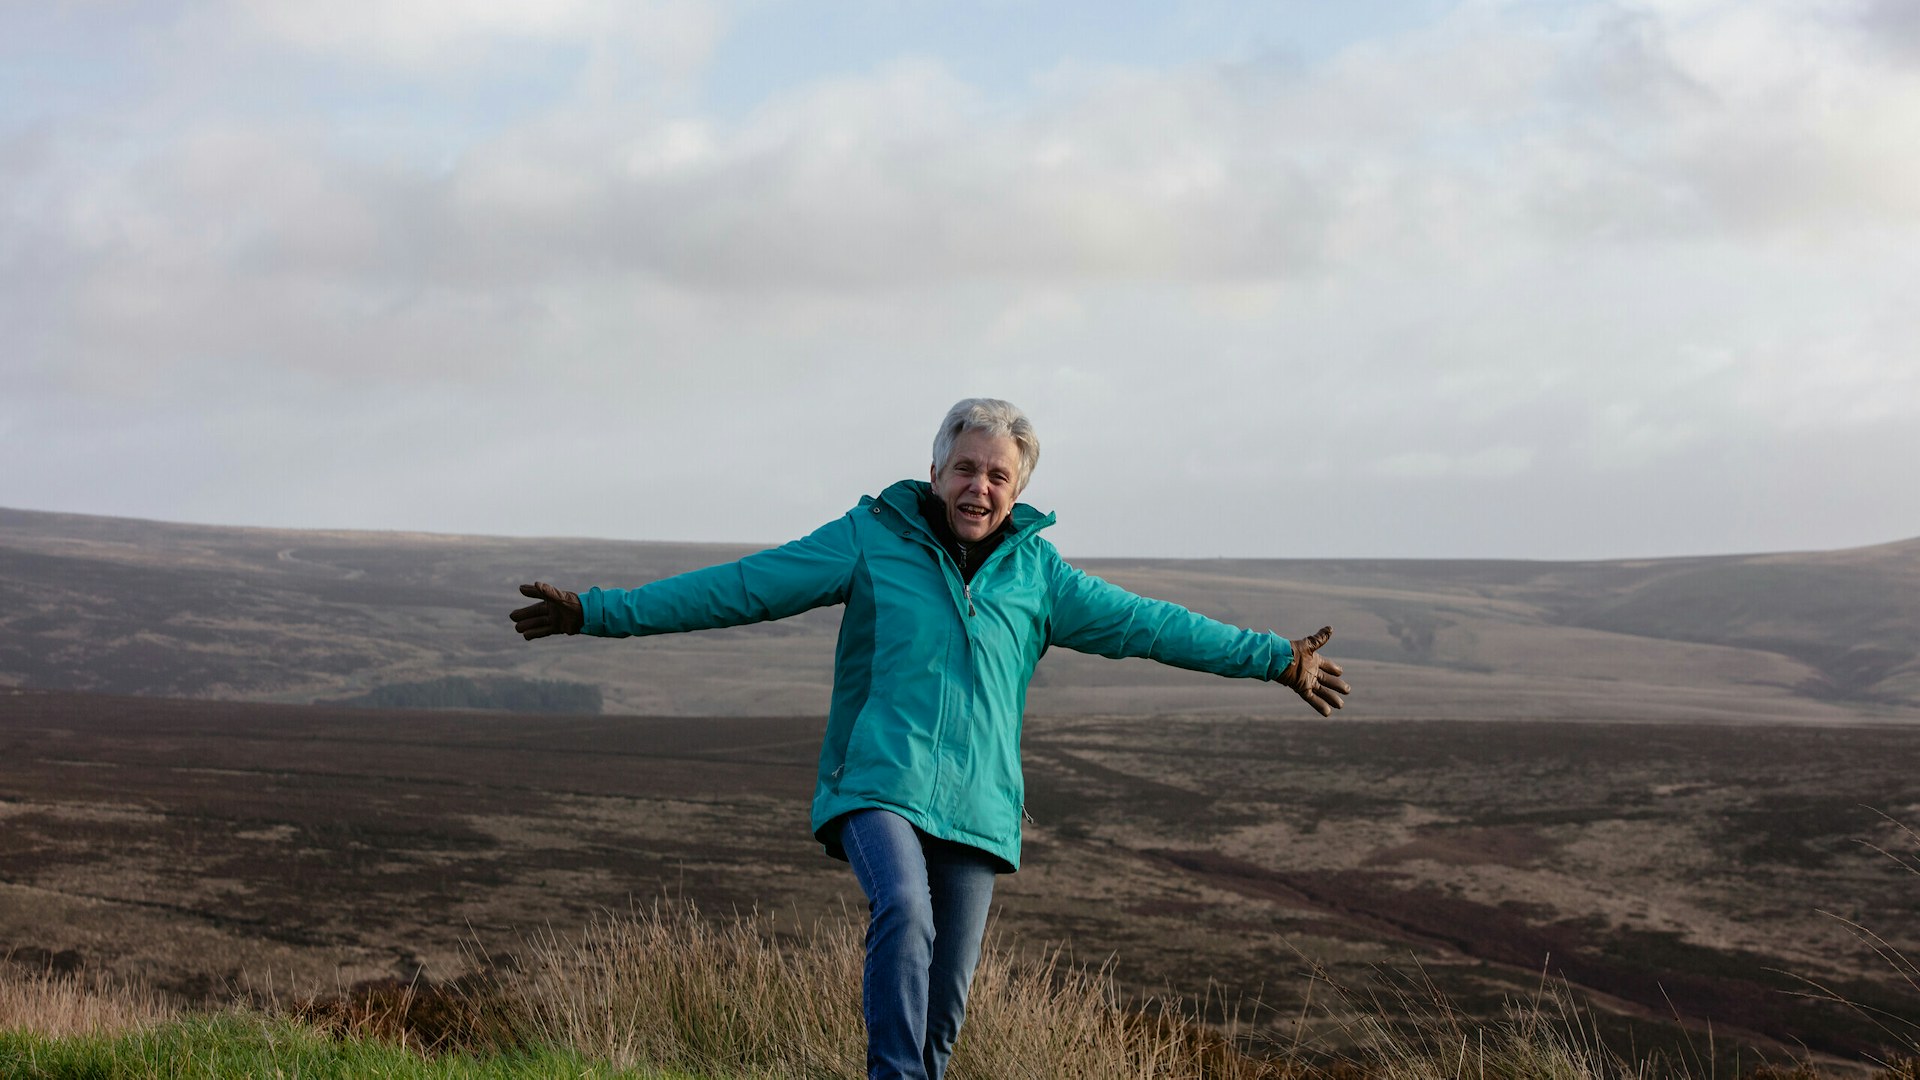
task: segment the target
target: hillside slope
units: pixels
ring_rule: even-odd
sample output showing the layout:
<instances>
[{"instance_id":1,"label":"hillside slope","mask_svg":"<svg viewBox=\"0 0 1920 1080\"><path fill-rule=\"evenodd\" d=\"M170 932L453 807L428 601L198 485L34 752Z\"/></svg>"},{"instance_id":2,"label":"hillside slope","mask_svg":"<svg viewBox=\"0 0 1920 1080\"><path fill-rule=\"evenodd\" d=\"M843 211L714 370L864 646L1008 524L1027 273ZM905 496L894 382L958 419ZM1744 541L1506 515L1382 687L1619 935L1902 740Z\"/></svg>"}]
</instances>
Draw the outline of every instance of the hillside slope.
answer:
<instances>
[{"instance_id":1,"label":"hillside slope","mask_svg":"<svg viewBox=\"0 0 1920 1080\"><path fill-rule=\"evenodd\" d=\"M632 585L747 553L742 546L227 528L0 509L0 685L130 694L296 702L349 699L384 687L443 694L448 686L579 703L597 687L608 711L671 715L815 715L825 709L838 610L820 610L787 622L642 641L520 641L505 621L520 582L540 577L568 586ZM1333 647L1359 689L1348 716L1379 718L1455 717L1819 722L1920 716L1920 539L1848 551L1612 562L1357 560L1085 560L1079 565L1138 592L1173 600L1224 620L1298 636L1326 622L1337 627ZM1054 651L1041 665L1030 704L1036 714L1266 713L1300 719L1303 709L1272 687Z\"/></svg>"}]
</instances>

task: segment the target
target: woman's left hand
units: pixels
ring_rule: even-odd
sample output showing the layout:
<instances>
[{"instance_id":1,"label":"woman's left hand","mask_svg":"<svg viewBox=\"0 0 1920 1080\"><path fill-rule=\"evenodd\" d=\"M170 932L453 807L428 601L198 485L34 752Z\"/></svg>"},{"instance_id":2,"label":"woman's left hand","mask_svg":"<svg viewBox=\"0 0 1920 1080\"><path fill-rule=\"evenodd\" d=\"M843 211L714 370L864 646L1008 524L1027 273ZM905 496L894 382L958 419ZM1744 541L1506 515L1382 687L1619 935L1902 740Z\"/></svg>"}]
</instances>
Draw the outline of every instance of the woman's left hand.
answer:
<instances>
[{"instance_id":1,"label":"woman's left hand","mask_svg":"<svg viewBox=\"0 0 1920 1080\"><path fill-rule=\"evenodd\" d=\"M1329 625L1309 637L1292 641L1293 659L1278 681L1296 691L1306 702L1323 716L1330 716L1332 711L1343 707L1343 696L1352 692L1349 684L1342 678L1343 670L1338 663L1320 656L1318 651L1332 637L1332 629Z\"/></svg>"}]
</instances>

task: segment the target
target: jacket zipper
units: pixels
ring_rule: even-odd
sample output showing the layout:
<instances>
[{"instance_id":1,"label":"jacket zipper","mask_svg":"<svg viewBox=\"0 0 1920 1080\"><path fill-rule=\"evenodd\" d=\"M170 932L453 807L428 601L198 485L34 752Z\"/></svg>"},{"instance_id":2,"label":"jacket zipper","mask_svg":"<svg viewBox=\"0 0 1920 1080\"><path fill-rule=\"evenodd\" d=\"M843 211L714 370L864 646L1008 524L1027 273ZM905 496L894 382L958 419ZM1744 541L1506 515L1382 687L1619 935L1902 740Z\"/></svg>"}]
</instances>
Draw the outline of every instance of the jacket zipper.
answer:
<instances>
[{"instance_id":1,"label":"jacket zipper","mask_svg":"<svg viewBox=\"0 0 1920 1080\"><path fill-rule=\"evenodd\" d=\"M960 553L959 569L963 579L963 594L967 602L967 613L969 617L975 617L975 611L971 594L971 585L966 572L970 553L969 544L955 541Z\"/></svg>"}]
</instances>

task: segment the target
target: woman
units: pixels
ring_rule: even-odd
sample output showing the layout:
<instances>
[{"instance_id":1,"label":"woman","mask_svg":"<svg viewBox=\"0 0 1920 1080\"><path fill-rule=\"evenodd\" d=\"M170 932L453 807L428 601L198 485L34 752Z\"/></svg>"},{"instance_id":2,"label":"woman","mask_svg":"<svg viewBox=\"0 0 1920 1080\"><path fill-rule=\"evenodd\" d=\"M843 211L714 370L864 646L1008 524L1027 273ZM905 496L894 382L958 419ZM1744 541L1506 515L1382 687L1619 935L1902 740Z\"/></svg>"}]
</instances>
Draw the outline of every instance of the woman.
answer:
<instances>
[{"instance_id":1,"label":"woman","mask_svg":"<svg viewBox=\"0 0 1920 1080\"><path fill-rule=\"evenodd\" d=\"M560 633L618 637L689 631L783 618L825 604L843 604L832 697L812 813L813 833L831 855L849 861L871 906L863 994L870 1078L940 1078L959 1032L996 874L1017 870L1023 809L1019 740L1026 690L1040 656L1053 645L1111 657L1145 656L1174 666L1285 683L1325 716L1351 691L1338 665L1317 655L1331 628L1297 642L1216 622L1171 603L1143 598L1075 569L1039 533L1055 520L1016 500L1039 458L1038 440L1025 414L1004 400L967 398L950 409L935 437L929 482L900 481L805 538L739 560L624 590L589 589L579 596L540 582L520 589L538 601L511 613L517 630L529 639Z\"/></svg>"}]
</instances>

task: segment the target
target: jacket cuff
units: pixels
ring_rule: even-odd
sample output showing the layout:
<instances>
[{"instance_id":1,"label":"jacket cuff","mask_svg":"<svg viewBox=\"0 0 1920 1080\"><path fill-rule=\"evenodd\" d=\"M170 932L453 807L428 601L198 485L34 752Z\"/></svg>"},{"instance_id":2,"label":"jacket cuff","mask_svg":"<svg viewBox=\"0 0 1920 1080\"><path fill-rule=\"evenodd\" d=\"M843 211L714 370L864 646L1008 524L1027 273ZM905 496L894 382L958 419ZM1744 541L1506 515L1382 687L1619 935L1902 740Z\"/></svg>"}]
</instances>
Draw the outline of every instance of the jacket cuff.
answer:
<instances>
[{"instance_id":1,"label":"jacket cuff","mask_svg":"<svg viewBox=\"0 0 1920 1080\"><path fill-rule=\"evenodd\" d=\"M1278 682L1292 663L1293 651L1291 640L1277 634L1271 635L1277 640L1273 652L1274 658L1265 677L1267 681Z\"/></svg>"},{"instance_id":2,"label":"jacket cuff","mask_svg":"<svg viewBox=\"0 0 1920 1080\"><path fill-rule=\"evenodd\" d=\"M594 636L605 636L605 625L604 621L605 605L600 587L592 587L578 594L582 610L583 622L581 633Z\"/></svg>"}]
</instances>

